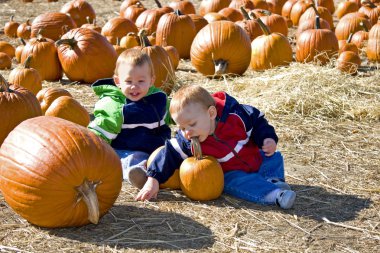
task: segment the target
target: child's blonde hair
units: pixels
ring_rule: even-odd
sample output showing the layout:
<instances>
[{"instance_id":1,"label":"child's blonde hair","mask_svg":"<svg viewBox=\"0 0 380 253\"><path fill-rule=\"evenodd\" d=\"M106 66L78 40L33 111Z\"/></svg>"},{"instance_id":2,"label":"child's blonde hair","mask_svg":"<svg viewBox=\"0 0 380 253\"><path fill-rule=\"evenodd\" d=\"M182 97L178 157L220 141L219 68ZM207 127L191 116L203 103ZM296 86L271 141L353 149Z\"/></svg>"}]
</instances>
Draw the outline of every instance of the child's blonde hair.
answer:
<instances>
[{"instance_id":1,"label":"child's blonde hair","mask_svg":"<svg viewBox=\"0 0 380 253\"><path fill-rule=\"evenodd\" d=\"M133 66L141 66L146 63L147 63L149 67L151 72L151 76L154 76L154 71L153 64L149 55L141 51L142 50L132 48L125 51L120 54L117 60L115 70L113 75L118 76L119 72L119 70L122 64L129 64Z\"/></svg>"},{"instance_id":2,"label":"child's blonde hair","mask_svg":"<svg viewBox=\"0 0 380 253\"><path fill-rule=\"evenodd\" d=\"M206 110L211 106L215 106L215 101L209 92L204 88L198 85L189 85L181 88L174 94L170 103L170 106L169 110L172 115L179 112L180 111L182 111L184 107L192 103L197 103L203 106Z\"/></svg>"}]
</instances>

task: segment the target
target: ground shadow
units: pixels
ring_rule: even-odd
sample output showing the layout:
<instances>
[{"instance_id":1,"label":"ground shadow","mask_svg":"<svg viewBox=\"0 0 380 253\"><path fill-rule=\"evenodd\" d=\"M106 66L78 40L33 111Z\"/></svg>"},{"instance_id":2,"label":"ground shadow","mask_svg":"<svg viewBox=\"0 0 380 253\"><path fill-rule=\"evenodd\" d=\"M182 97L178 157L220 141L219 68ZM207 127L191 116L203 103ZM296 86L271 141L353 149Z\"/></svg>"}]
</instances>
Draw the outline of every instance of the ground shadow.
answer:
<instances>
[{"instance_id":1,"label":"ground shadow","mask_svg":"<svg viewBox=\"0 0 380 253\"><path fill-rule=\"evenodd\" d=\"M239 199L223 194L218 200L204 202L205 204L224 207L227 199L228 204L238 209L243 208L254 209L260 211L270 211L277 210L280 212L297 215L299 217L309 218L314 220L321 221L323 217L335 222L343 222L355 219L360 211L370 207L372 201L367 198L362 198L358 196L340 193L336 194L328 191L324 188L318 186L296 185L290 185L291 187L297 194L296 202L293 208L288 210L283 210L274 205L264 206ZM191 201L179 192L175 195L180 195L180 197L176 196L176 200ZM169 201L171 197L166 193L164 197L161 193L159 199Z\"/></svg>"},{"instance_id":2,"label":"ground shadow","mask_svg":"<svg viewBox=\"0 0 380 253\"><path fill-rule=\"evenodd\" d=\"M93 243L100 246L107 245L112 247L123 248L138 249L173 250L177 249L186 250L197 250L210 247L214 244L215 239L210 229L199 223L189 218L177 213L166 212L158 211L146 208L140 208L132 206L116 205L103 217L97 225L91 225L75 228L53 229L55 230L45 229L52 235L63 237L76 241Z\"/></svg>"}]
</instances>

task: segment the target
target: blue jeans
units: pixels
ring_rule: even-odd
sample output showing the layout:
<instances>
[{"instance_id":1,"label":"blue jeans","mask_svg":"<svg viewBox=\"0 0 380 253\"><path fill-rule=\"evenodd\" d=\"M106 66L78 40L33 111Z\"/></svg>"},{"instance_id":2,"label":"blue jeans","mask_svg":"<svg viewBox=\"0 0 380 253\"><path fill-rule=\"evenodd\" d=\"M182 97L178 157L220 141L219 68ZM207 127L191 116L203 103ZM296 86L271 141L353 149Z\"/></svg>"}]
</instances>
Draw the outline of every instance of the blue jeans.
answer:
<instances>
[{"instance_id":1,"label":"blue jeans","mask_svg":"<svg viewBox=\"0 0 380 253\"><path fill-rule=\"evenodd\" d=\"M149 154L141 151L123 150L118 150L114 149L120 158L122 166L123 174L123 179L125 180L127 179L128 171L131 167L140 166L144 168L146 171L146 164L148 157L149 159Z\"/></svg>"},{"instance_id":2,"label":"blue jeans","mask_svg":"<svg viewBox=\"0 0 380 253\"><path fill-rule=\"evenodd\" d=\"M248 173L244 171L238 170L231 171L224 174L224 192L235 197L243 199L249 201L261 204L275 204L272 202L268 202L264 199L266 195L274 190L279 189L276 185L268 181L269 180L274 178L277 179L284 180L284 162L281 153L277 151L271 157L266 157L262 151L261 153L263 160L258 172L252 173Z\"/></svg>"}]
</instances>

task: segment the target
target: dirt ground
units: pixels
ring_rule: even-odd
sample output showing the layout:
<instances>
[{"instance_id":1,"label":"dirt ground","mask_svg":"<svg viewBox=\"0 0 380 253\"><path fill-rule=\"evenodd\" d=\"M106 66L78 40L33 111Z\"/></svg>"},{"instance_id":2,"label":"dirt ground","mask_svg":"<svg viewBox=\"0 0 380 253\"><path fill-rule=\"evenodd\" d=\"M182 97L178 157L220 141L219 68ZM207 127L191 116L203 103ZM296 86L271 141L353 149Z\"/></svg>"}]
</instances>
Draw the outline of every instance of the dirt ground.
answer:
<instances>
[{"instance_id":1,"label":"dirt ground","mask_svg":"<svg viewBox=\"0 0 380 253\"><path fill-rule=\"evenodd\" d=\"M127 184L123 185L122 191L113 208L100 221L98 225L89 225L77 228L57 229L46 229L33 226L19 216L9 207L0 192L0 252L219 252L380 252L380 80L380 72L376 66L365 64L357 76L342 75L331 65L323 67L307 64L292 63L289 67L260 72L249 70L241 77L229 77L219 80L208 79L197 73L189 61L181 61L176 74L179 84L198 83L212 91L223 90L236 97L240 102L253 105L264 111L271 124L275 126L280 139L278 148L285 157L286 179L298 195L294 208L285 211L273 206L261 206L225 195L214 201L200 202L189 201L180 191L161 190L157 200L146 202L137 202L133 200L138 191ZM11 15L15 15L15 20L21 22L47 11L58 11L65 1L49 3L45 0L38 0L25 4L18 0L0 0L0 29ZM69 80L54 83L44 82L43 87L64 87L92 113L94 104L97 100L89 85L72 85ZM121 2L108 0L90 0L97 14L98 25L102 25L118 11ZM17 40L11 40L0 34L0 38L17 45ZM143 0L143 5L152 6L154 2ZM10 71L5 70L0 73L7 77Z\"/></svg>"}]
</instances>

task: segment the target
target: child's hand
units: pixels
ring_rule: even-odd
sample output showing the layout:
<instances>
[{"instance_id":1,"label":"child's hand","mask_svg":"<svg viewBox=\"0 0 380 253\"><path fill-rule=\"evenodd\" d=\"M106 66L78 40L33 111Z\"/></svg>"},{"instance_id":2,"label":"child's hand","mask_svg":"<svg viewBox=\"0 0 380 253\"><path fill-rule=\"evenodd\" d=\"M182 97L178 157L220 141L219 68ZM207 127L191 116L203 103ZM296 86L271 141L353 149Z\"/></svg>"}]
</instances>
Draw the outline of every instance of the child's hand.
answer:
<instances>
[{"instance_id":1,"label":"child's hand","mask_svg":"<svg viewBox=\"0 0 380 253\"><path fill-rule=\"evenodd\" d=\"M159 190L159 183L155 178L149 177L148 177L147 181L144 186L140 191L135 198L136 201L140 201L149 200L152 198L156 198Z\"/></svg>"},{"instance_id":2,"label":"child's hand","mask_svg":"<svg viewBox=\"0 0 380 253\"><path fill-rule=\"evenodd\" d=\"M264 138L262 149L265 154L265 156L272 156L276 150L277 146L276 142L271 138L266 138L265 140Z\"/></svg>"}]
</instances>

